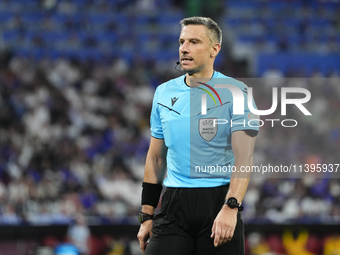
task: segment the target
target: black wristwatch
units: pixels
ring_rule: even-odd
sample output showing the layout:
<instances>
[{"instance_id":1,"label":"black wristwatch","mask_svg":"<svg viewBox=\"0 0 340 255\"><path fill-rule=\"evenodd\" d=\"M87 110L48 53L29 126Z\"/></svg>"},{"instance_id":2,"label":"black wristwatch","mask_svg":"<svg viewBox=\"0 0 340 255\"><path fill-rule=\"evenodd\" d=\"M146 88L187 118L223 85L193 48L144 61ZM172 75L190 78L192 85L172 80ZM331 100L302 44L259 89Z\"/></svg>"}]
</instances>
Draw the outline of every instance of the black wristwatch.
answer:
<instances>
[{"instance_id":1,"label":"black wristwatch","mask_svg":"<svg viewBox=\"0 0 340 255\"><path fill-rule=\"evenodd\" d=\"M233 197L231 197L227 199L224 204L227 204L230 208L234 209L232 208L238 208L238 211L242 211L243 210L243 206L242 205L238 203L237 199Z\"/></svg>"},{"instance_id":2,"label":"black wristwatch","mask_svg":"<svg viewBox=\"0 0 340 255\"><path fill-rule=\"evenodd\" d=\"M154 215L147 214L142 212L140 212L139 215L138 219L140 223L142 223L148 220L152 220L154 217Z\"/></svg>"}]
</instances>

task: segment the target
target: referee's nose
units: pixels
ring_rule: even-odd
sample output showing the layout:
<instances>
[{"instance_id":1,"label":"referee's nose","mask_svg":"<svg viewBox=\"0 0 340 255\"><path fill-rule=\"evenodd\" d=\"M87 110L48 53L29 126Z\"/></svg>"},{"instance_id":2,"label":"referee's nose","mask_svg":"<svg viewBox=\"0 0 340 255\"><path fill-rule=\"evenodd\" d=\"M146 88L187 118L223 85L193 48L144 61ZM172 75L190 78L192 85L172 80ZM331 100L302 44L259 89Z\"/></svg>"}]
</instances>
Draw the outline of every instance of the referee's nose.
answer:
<instances>
[{"instance_id":1,"label":"referee's nose","mask_svg":"<svg viewBox=\"0 0 340 255\"><path fill-rule=\"evenodd\" d=\"M189 53L189 47L188 49L189 45L189 43L190 42L186 41L182 44L181 44L179 49L180 53L180 54L184 55Z\"/></svg>"}]
</instances>

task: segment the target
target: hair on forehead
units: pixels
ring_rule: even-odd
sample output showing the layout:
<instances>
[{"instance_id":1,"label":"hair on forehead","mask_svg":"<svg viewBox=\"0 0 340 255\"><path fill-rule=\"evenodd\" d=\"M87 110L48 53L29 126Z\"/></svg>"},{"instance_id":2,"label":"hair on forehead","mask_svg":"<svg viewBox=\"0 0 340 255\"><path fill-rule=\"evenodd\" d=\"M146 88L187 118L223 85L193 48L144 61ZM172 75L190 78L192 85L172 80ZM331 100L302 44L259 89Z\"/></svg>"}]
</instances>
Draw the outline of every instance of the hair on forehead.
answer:
<instances>
[{"instance_id":1,"label":"hair on forehead","mask_svg":"<svg viewBox=\"0 0 340 255\"><path fill-rule=\"evenodd\" d=\"M191 25L204 25L213 36L213 38L209 38L213 41L211 42L216 42L220 44L221 46L222 42L222 33L221 29L217 23L210 18L206 17L188 17L190 18L185 18L180 21L180 23L182 28L182 30L184 26Z\"/></svg>"}]
</instances>

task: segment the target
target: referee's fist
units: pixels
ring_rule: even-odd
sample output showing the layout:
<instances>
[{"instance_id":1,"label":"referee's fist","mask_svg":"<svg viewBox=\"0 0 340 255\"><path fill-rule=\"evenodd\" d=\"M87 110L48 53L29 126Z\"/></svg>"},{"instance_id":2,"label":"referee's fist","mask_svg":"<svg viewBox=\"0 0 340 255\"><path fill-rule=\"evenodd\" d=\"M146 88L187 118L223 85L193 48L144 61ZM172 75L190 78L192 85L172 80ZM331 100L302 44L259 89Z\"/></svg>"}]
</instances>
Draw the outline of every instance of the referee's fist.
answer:
<instances>
[{"instance_id":1,"label":"referee's fist","mask_svg":"<svg viewBox=\"0 0 340 255\"><path fill-rule=\"evenodd\" d=\"M232 209L226 205L224 205L219 213L215 219L213 224L211 238L214 238L214 246L217 247L222 245L228 241L232 239L236 225L237 221L237 217L238 209L236 208Z\"/></svg>"},{"instance_id":2,"label":"referee's fist","mask_svg":"<svg viewBox=\"0 0 340 255\"><path fill-rule=\"evenodd\" d=\"M152 226L152 220L148 220L144 222L143 222L140 227L139 232L138 231L137 237L140 243L140 247L143 253L145 253L145 251L148 241L147 243L148 239L152 236L152 230L151 232Z\"/></svg>"}]
</instances>

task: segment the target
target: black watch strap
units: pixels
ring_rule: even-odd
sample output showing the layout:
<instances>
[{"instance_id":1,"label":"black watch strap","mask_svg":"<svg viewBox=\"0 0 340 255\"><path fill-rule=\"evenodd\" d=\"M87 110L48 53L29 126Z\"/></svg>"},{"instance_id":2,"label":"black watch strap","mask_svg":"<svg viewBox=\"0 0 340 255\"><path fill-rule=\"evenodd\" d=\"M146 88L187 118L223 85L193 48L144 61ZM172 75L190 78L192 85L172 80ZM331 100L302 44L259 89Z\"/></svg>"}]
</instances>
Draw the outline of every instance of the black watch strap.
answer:
<instances>
[{"instance_id":1,"label":"black watch strap","mask_svg":"<svg viewBox=\"0 0 340 255\"><path fill-rule=\"evenodd\" d=\"M154 217L154 215L151 215L146 213L140 212L139 215L138 219L140 223L142 223L148 220L152 220Z\"/></svg>"},{"instance_id":2,"label":"black watch strap","mask_svg":"<svg viewBox=\"0 0 340 255\"><path fill-rule=\"evenodd\" d=\"M236 198L232 197L231 197L227 199L224 204L226 204L231 208L233 209L236 208L239 210L237 211L241 211L243 210L243 206L239 203L238 202Z\"/></svg>"}]
</instances>

